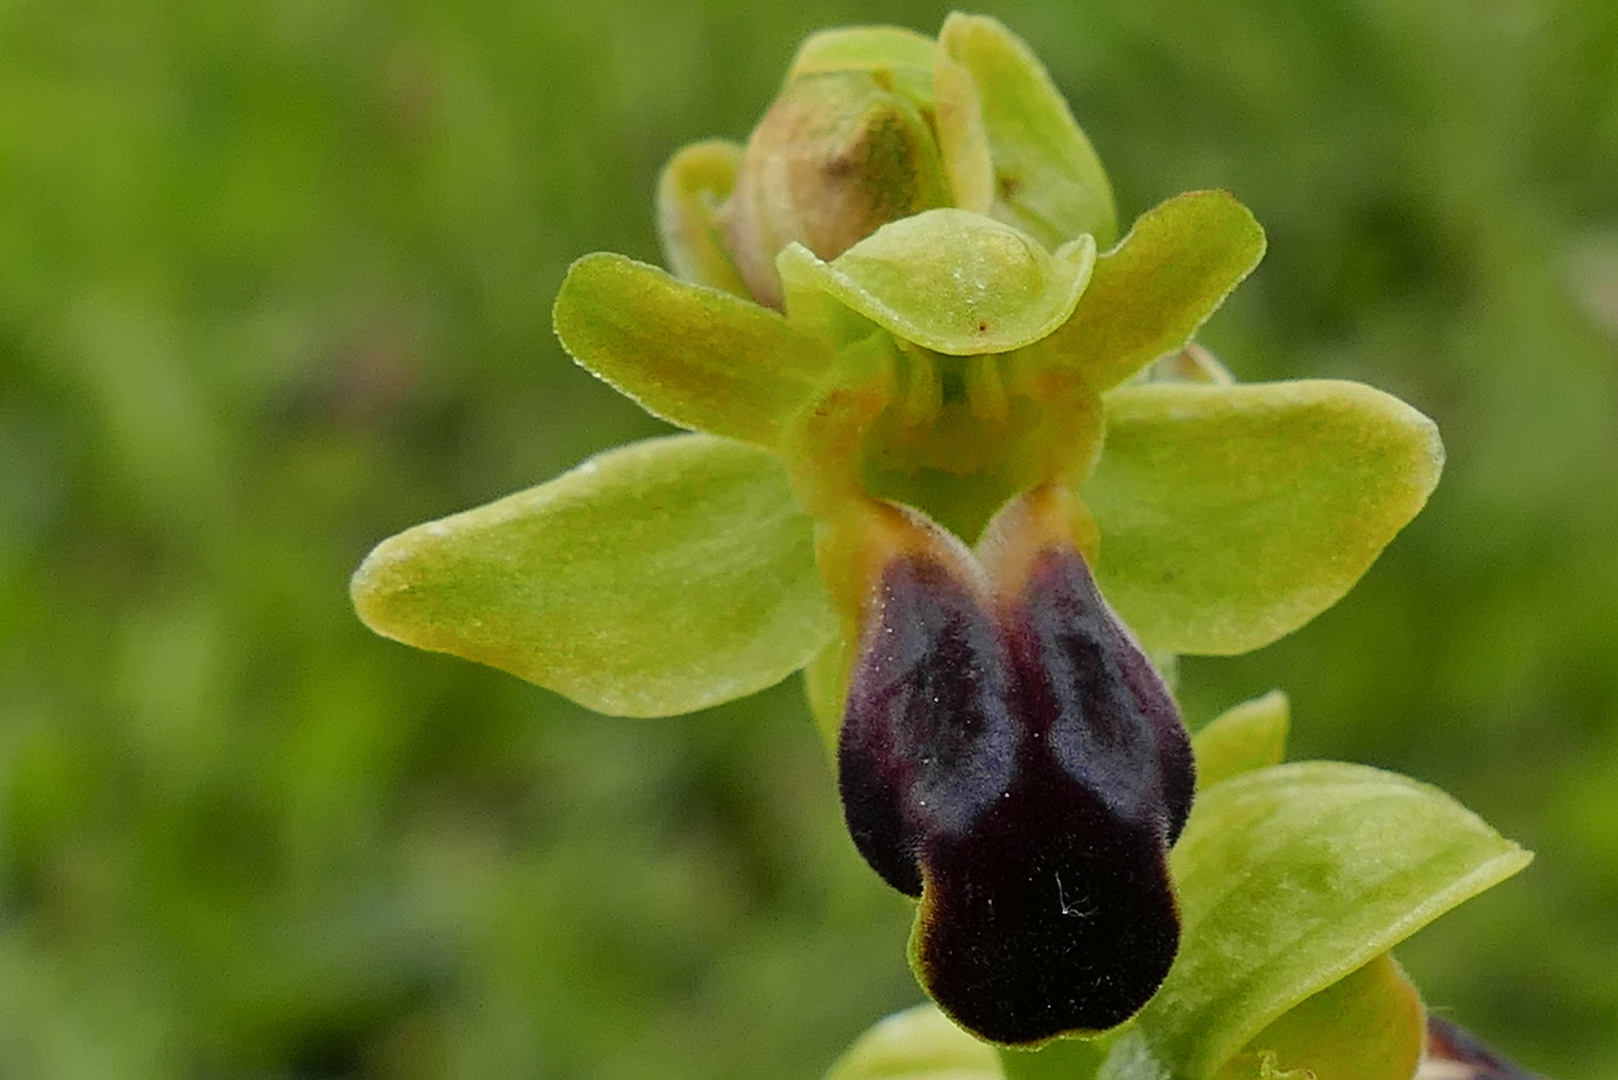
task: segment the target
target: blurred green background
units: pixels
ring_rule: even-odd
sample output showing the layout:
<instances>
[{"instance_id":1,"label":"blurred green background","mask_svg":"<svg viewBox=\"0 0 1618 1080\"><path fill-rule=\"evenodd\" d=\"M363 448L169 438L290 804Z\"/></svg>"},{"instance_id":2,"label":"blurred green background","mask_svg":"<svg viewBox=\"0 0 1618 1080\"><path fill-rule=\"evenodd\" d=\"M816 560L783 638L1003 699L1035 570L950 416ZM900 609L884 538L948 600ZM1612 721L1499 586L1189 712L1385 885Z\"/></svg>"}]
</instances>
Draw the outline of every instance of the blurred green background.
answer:
<instances>
[{"instance_id":1,"label":"blurred green background","mask_svg":"<svg viewBox=\"0 0 1618 1080\"><path fill-rule=\"evenodd\" d=\"M350 615L345 578L371 544L394 531L540 481L594 451L661 427L569 363L549 332L549 304L568 261L598 248L656 259L650 195L661 162L687 140L747 135L803 33L836 22L892 22L935 31L947 8L922 3L401 0L0 2L0 1078L811 1078L877 1016L920 999L902 960L909 908L860 864L840 826L832 781L794 681L736 705L666 722L604 719L500 674L375 639ZM1125 219L1188 187L1227 186L1269 227L1270 255L1203 337L1245 379L1326 375L1368 380L1438 418L1451 460L1432 504L1344 603L1289 639L1249 657L1184 662L1182 693L1192 723L1276 685L1293 695L1296 755L1369 761L1439 783L1539 854L1529 871L1424 931L1400 953L1434 1005L1559 1080L1618 1076L1618 6L1608 0L1050 1L994 7L1045 59L1111 170Z\"/></svg>"}]
</instances>

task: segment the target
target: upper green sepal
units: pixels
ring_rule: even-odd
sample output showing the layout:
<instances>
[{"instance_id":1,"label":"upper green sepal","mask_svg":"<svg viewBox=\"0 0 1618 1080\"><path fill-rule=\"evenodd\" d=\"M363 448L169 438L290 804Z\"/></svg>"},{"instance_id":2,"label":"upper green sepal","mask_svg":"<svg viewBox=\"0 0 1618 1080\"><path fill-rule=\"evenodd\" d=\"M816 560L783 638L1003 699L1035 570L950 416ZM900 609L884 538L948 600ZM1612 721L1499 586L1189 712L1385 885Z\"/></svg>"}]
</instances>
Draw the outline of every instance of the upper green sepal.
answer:
<instances>
[{"instance_id":1,"label":"upper green sepal","mask_svg":"<svg viewBox=\"0 0 1618 1080\"><path fill-rule=\"evenodd\" d=\"M943 207L889 223L827 264L800 245L788 246L777 259L787 296L787 311L795 316L803 291L819 291L902 339L950 356L1008 352L1045 337L1070 318L1089 280L1095 257L1094 241L1084 235L1052 255L1022 231L971 211Z\"/></svg>"},{"instance_id":2,"label":"upper green sepal","mask_svg":"<svg viewBox=\"0 0 1618 1080\"><path fill-rule=\"evenodd\" d=\"M811 396L835 360L831 347L821 339L792 327L779 313L720 290L682 281L657 268L613 253L595 253L575 261L564 281L552 311L555 329L564 346L582 365L656 415L678 424L772 448L784 424Z\"/></svg>"},{"instance_id":3,"label":"upper green sepal","mask_svg":"<svg viewBox=\"0 0 1618 1080\"><path fill-rule=\"evenodd\" d=\"M761 690L799 669L832 638L837 625L815 568L811 524L793 498L780 460L759 449L707 435L683 435L645 441L603 453L554 480L473 510L412 528L379 544L356 571L350 588L358 614L377 632L423 649L448 652L510 672L608 715L655 716L685 713Z\"/></svg>"},{"instance_id":4,"label":"upper green sepal","mask_svg":"<svg viewBox=\"0 0 1618 1080\"><path fill-rule=\"evenodd\" d=\"M1153 383L1121 387L1104 396L1108 433L1100 464L1079 492L1101 528L1102 545L1097 577L1109 601L1149 648L1183 654L1234 654L1260 647L1299 627L1336 602L1360 578L1380 552L1422 507L1442 471L1443 449L1433 421L1390 395L1350 381L1308 381L1228 385Z\"/></svg>"}]
</instances>

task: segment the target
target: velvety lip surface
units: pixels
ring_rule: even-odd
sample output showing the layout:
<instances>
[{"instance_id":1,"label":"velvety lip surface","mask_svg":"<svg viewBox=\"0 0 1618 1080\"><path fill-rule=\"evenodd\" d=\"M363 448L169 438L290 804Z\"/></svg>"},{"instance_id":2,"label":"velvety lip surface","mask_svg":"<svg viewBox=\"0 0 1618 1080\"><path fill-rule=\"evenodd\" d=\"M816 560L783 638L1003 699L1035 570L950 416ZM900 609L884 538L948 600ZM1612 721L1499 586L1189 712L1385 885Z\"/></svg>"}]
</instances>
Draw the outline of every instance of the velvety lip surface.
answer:
<instances>
[{"instance_id":1,"label":"velvety lip surface","mask_svg":"<svg viewBox=\"0 0 1618 1080\"><path fill-rule=\"evenodd\" d=\"M1194 780L1189 742L1166 686L1104 603L1078 550L1058 544L1020 553L1014 575L989 575L1006 595L992 597L944 563L910 551L889 561L879 577L853 672L839 749L841 791L850 832L863 856L895 888L922 899L912 961L939 1006L963 1026L996 1044L1034 1044L1068 1032L1102 1030L1123 1022L1150 999L1170 969L1178 946L1179 920L1165 855L1189 813Z\"/></svg>"}]
</instances>

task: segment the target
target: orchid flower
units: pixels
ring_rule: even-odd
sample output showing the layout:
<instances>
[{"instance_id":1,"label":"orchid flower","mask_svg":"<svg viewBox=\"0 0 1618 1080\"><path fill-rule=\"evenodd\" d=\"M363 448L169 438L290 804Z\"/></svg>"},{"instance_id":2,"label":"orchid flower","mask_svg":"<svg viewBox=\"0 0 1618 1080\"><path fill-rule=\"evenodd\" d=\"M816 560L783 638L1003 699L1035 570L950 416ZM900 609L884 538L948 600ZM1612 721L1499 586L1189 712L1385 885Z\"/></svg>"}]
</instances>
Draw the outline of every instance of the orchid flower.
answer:
<instances>
[{"instance_id":1,"label":"orchid flower","mask_svg":"<svg viewBox=\"0 0 1618 1080\"><path fill-rule=\"evenodd\" d=\"M1197 827L1193 746L1160 668L1178 654L1226 655L1260 647L1299 627L1339 599L1427 500L1444 456L1433 422L1393 397L1357 383L1321 380L1241 385L1192 338L1263 254L1266 239L1250 212L1224 191L1189 192L1148 211L1118 240L1112 193L1092 148L1031 50L995 20L952 14L936 40L889 27L830 31L809 38L747 147L713 140L681 150L665 170L657 200L670 272L614 254L587 255L571 267L554 306L555 331L577 362L684 433L612 449L539 486L391 537L369 555L352 582L356 609L378 633L504 669L604 713L647 717L689 712L759 691L800 670L831 755L853 844L885 881L919 901L910 959L923 987L953 1022L992 1044L1021 1047L1118 1028L1158 995L1200 910L1182 850L1229 844ZM1279 1012L1248 1009L1206 1061L1217 1068ZM1497 836L1471 831L1472 852L1501 876L1514 868ZM1292 1005L1348 973L1341 967L1326 984L1295 983L1267 1005ZM1364 785L1369 777L1310 774L1291 783ZM1377 960L1391 943L1372 933L1362 963Z\"/></svg>"}]
</instances>

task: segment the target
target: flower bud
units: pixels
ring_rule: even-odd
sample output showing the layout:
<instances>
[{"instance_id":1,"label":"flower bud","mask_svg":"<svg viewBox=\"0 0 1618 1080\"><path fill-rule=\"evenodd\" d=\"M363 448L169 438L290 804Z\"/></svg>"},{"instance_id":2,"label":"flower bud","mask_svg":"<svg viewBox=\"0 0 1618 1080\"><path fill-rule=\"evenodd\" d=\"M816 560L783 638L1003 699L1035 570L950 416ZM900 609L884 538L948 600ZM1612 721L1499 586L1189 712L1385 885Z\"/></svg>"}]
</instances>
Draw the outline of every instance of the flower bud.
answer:
<instances>
[{"instance_id":1,"label":"flower bud","mask_svg":"<svg viewBox=\"0 0 1618 1080\"><path fill-rule=\"evenodd\" d=\"M1114 240L1116 217L1109 184L1095 153L1042 65L1024 42L992 18L954 14L947 19L936 40L896 27L843 28L814 34L799 48L780 96L754 131L746 148L711 140L685 148L671 160L658 185L659 224L669 265L679 276L781 308L783 298L774 258L793 240L828 262L886 223L938 207L956 207L1011 223L1052 252L1088 233L1102 249Z\"/></svg>"},{"instance_id":2,"label":"flower bud","mask_svg":"<svg viewBox=\"0 0 1618 1080\"><path fill-rule=\"evenodd\" d=\"M789 243L797 240L825 261L834 258L885 223L951 202L934 131L916 103L896 89L885 71L837 70L800 75L792 79L750 137L727 212L730 253L747 286L761 303L779 308L783 299L774 256Z\"/></svg>"}]
</instances>

